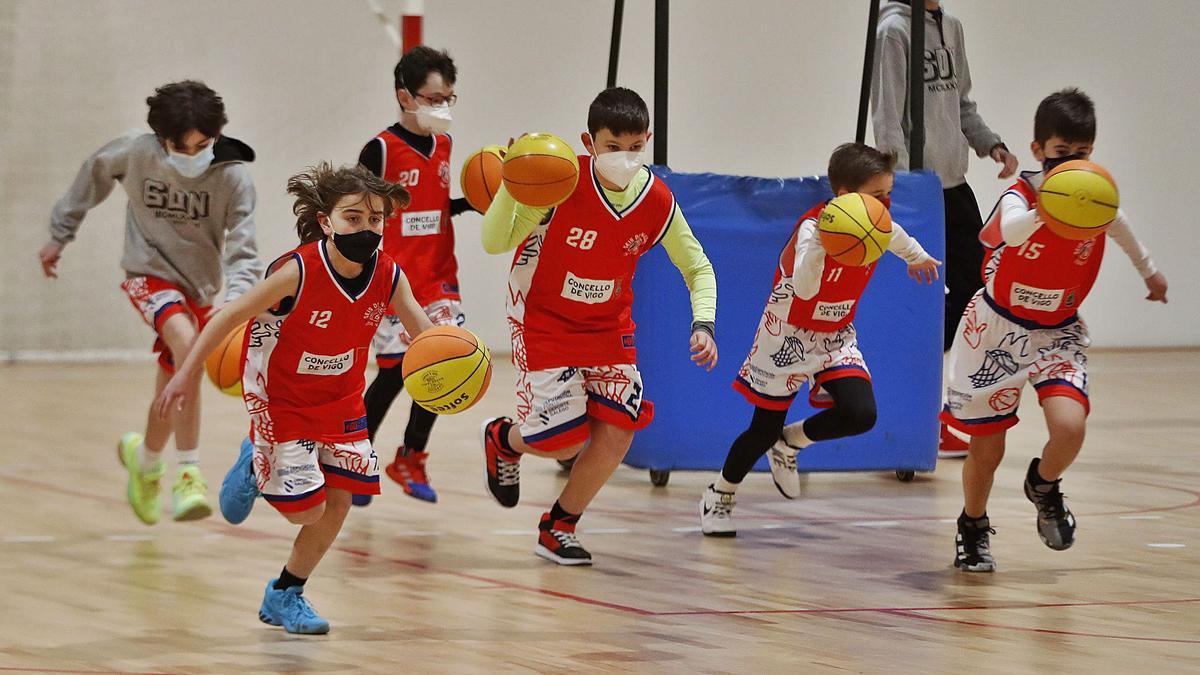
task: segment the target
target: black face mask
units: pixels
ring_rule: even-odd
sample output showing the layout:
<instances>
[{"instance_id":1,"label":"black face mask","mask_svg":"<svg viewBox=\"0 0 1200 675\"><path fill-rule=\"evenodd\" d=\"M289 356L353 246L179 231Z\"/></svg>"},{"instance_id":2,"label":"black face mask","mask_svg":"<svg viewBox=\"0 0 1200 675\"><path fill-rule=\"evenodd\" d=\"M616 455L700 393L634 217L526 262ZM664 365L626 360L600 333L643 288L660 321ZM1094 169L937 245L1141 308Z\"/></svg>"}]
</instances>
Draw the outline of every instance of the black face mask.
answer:
<instances>
[{"instance_id":1,"label":"black face mask","mask_svg":"<svg viewBox=\"0 0 1200 675\"><path fill-rule=\"evenodd\" d=\"M1066 162L1076 160L1081 160L1085 158L1081 153L1054 158L1045 157L1043 161L1043 172L1048 173L1058 166Z\"/></svg>"},{"instance_id":2,"label":"black face mask","mask_svg":"<svg viewBox=\"0 0 1200 675\"><path fill-rule=\"evenodd\" d=\"M364 230L349 234L333 233L333 242L339 252L347 259L353 262L361 264L367 262L378 248L382 238L381 234L368 230Z\"/></svg>"}]
</instances>

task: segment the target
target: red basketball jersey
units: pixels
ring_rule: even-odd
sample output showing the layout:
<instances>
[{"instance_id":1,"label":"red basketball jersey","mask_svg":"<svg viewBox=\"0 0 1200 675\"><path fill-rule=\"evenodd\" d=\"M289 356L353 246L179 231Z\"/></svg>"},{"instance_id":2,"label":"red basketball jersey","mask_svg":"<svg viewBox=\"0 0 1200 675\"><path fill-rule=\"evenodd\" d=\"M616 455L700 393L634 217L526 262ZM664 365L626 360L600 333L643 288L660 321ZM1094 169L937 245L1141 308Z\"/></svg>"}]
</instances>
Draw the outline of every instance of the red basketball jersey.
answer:
<instances>
[{"instance_id":1,"label":"red basketball jersey","mask_svg":"<svg viewBox=\"0 0 1200 675\"><path fill-rule=\"evenodd\" d=\"M771 301L784 303L787 307L786 314L788 323L794 326L822 332L834 332L851 323L856 313L858 302L873 274L877 263L873 262L864 266L850 266L841 264L828 254L824 256L823 268L819 290L812 298L806 300L796 296L790 290L785 296L780 291L780 282L791 278L796 264L795 249L801 227L809 220L815 226L826 202L822 202L811 209L800 218L787 245L781 254L775 278L775 290Z\"/></svg>"},{"instance_id":2,"label":"red basketball jersey","mask_svg":"<svg viewBox=\"0 0 1200 675\"><path fill-rule=\"evenodd\" d=\"M509 316L514 342L514 359L523 370L635 363L632 280L639 258L662 239L677 208L668 186L652 174L639 195L620 212L608 201L593 171L589 156L579 156L580 176L576 189L566 201L554 209L548 220L533 231L516 251L509 278Z\"/></svg>"},{"instance_id":3,"label":"red basketball jersey","mask_svg":"<svg viewBox=\"0 0 1200 675\"><path fill-rule=\"evenodd\" d=\"M454 234L450 216L450 167L451 137L447 134L434 135L431 154L427 157L391 131L385 130L378 135L384 146L382 176L385 180L402 185L410 192L411 202L407 208L395 212L387 222L384 233L383 248L406 273L416 301L423 306L442 299L460 299L456 260L454 252Z\"/></svg>"},{"instance_id":4,"label":"red basketball jersey","mask_svg":"<svg viewBox=\"0 0 1200 675\"><path fill-rule=\"evenodd\" d=\"M295 297L285 301L280 308L261 314L251 322L244 347L243 397L251 417L251 432L255 439L270 443L301 439L335 443L368 438L363 396L364 374L371 339L388 308L401 270L387 254L379 251L364 267L364 274L371 275L369 283L358 295L351 295L338 280L328 257L325 239L298 247L272 264L271 271L292 259L300 265L300 287Z\"/></svg>"},{"instance_id":5,"label":"red basketball jersey","mask_svg":"<svg viewBox=\"0 0 1200 675\"><path fill-rule=\"evenodd\" d=\"M984 244L993 249L986 258L983 272L987 293L997 306L1016 317L1040 326L1051 327L1071 320L1093 286L1099 271L1104 252L1106 237L1102 235L1084 241L1065 239L1044 226L1039 228L1024 242L1017 246L1009 246L998 240L1000 211L997 205L985 226ZM1037 204L1037 190L1025 175L1004 194L1015 194L1031 209Z\"/></svg>"}]
</instances>

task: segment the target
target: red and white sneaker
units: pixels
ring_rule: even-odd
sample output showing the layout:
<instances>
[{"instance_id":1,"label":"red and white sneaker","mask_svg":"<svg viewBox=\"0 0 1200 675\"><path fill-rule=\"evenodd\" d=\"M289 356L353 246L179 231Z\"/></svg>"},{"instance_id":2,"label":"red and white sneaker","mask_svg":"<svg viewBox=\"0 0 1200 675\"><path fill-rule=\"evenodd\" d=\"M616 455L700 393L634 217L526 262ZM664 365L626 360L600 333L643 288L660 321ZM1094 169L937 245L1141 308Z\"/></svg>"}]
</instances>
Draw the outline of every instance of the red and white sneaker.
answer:
<instances>
[{"instance_id":1,"label":"red and white sneaker","mask_svg":"<svg viewBox=\"0 0 1200 675\"><path fill-rule=\"evenodd\" d=\"M546 512L542 515L539 527L539 534L538 543L535 548L535 553L539 556L564 566L592 565L592 556L579 542L575 533L576 523L560 520L551 522L550 513Z\"/></svg>"},{"instance_id":2,"label":"red and white sneaker","mask_svg":"<svg viewBox=\"0 0 1200 675\"><path fill-rule=\"evenodd\" d=\"M415 498L432 503L437 503L437 493L430 485L425 466L429 454L425 452L407 451L403 445L397 449L395 460L384 468L389 477L400 485L406 494Z\"/></svg>"},{"instance_id":3,"label":"red and white sneaker","mask_svg":"<svg viewBox=\"0 0 1200 675\"><path fill-rule=\"evenodd\" d=\"M958 436L943 422L940 427L940 436L938 454L938 459L959 459L967 457L969 448L969 443Z\"/></svg>"},{"instance_id":4,"label":"red and white sneaker","mask_svg":"<svg viewBox=\"0 0 1200 675\"><path fill-rule=\"evenodd\" d=\"M481 441L485 455L485 477L487 488L499 504L507 508L515 507L519 501L520 491L520 454L505 449L501 441L500 431L512 423L508 417L497 417L485 421L481 427Z\"/></svg>"}]
</instances>

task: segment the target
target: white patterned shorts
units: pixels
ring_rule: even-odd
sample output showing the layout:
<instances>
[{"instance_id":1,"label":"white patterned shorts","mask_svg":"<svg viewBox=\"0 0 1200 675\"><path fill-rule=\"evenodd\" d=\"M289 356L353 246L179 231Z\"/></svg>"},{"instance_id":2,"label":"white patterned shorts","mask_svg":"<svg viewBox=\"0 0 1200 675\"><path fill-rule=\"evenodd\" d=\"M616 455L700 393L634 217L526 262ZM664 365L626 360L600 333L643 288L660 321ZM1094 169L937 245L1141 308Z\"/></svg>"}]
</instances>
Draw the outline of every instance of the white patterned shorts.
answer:
<instances>
[{"instance_id":1,"label":"white patterned shorts","mask_svg":"<svg viewBox=\"0 0 1200 675\"><path fill-rule=\"evenodd\" d=\"M344 489L354 494L380 494L378 467L378 460L369 440L330 443L308 440L295 440L272 444L255 444L253 462L254 475L264 499L281 512L297 512L306 510L325 501L325 487Z\"/></svg>"},{"instance_id":2,"label":"white patterned shorts","mask_svg":"<svg viewBox=\"0 0 1200 675\"><path fill-rule=\"evenodd\" d=\"M753 345L733 384L733 388L755 406L771 410L788 410L804 382L810 382L809 401L812 406L822 408L832 406L832 400L820 389L823 382L855 376L870 381L870 375L860 351L854 326L850 324L834 332L824 332L793 326L768 310L763 314Z\"/></svg>"},{"instance_id":3,"label":"white patterned shorts","mask_svg":"<svg viewBox=\"0 0 1200 675\"><path fill-rule=\"evenodd\" d=\"M1039 327L1009 315L980 290L966 307L951 349L948 366L949 378L946 403L941 417L946 424L971 435L991 435L1011 427L1018 422L1017 411L1025 382L1031 382L1041 401L1056 395L1076 399L1088 410L1088 382L1086 349L1091 344L1087 326L1080 318L1055 328Z\"/></svg>"},{"instance_id":4,"label":"white patterned shorts","mask_svg":"<svg viewBox=\"0 0 1200 675\"><path fill-rule=\"evenodd\" d=\"M517 369L517 423L524 442L540 450L555 451L584 442L590 437L589 417L623 428L633 430L644 428L653 419L653 403L644 400L641 375L635 363L601 366L556 368L527 372Z\"/></svg>"}]
</instances>

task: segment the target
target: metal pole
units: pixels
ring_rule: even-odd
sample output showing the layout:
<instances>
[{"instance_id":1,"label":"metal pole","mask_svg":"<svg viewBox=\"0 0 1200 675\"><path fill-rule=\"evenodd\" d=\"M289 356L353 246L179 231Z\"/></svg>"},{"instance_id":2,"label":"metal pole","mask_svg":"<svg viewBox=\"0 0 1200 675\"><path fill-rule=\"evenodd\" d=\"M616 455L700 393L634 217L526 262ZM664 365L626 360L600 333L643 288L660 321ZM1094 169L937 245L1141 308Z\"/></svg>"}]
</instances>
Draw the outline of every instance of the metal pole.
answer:
<instances>
[{"instance_id":1,"label":"metal pole","mask_svg":"<svg viewBox=\"0 0 1200 675\"><path fill-rule=\"evenodd\" d=\"M607 81L606 87L611 88L616 86L620 48L620 44L623 22L623 18L624 0L615 0L614 4Z\"/></svg>"},{"instance_id":2,"label":"metal pole","mask_svg":"<svg viewBox=\"0 0 1200 675\"><path fill-rule=\"evenodd\" d=\"M869 13L861 88L856 133L856 142L865 143L867 117L872 81L879 7L879 0L869 0Z\"/></svg>"},{"instance_id":3,"label":"metal pole","mask_svg":"<svg viewBox=\"0 0 1200 675\"><path fill-rule=\"evenodd\" d=\"M654 164L663 166L667 165L668 136L667 132L668 90L668 44L669 22L669 0L655 0L654 78L654 97L655 105L653 125L654 143Z\"/></svg>"},{"instance_id":4,"label":"metal pole","mask_svg":"<svg viewBox=\"0 0 1200 675\"><path fill-rule=\"evenodd\" d=\"M909 94L910 128L909 170L914 171L923 169L923 153L925 142L924 107L924 94L925 88L924 77L925 9L923 0L912 0L911 5L911 39L909 59Z\"/></svg>"}]
</instances>

